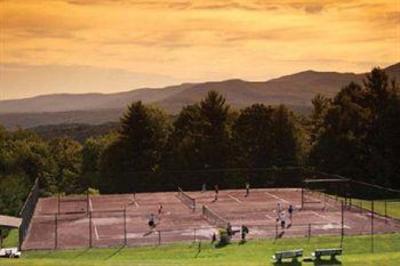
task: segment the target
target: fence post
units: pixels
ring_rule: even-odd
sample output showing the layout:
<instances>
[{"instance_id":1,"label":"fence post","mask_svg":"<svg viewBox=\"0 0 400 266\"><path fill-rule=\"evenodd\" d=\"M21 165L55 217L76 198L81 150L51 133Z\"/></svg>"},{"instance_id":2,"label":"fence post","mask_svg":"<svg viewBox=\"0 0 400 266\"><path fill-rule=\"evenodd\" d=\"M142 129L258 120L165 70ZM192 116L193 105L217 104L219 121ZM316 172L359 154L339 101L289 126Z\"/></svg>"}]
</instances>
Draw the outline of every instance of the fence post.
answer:
<instances>
[{"instance_id":1,"label":"fence post","mask_svg":"<svg viewBox=\"0 0 400 266\"><path fill-rule=\"evenodd\" d=\"M275 228L275 239L278 239L278 223L276 223Z\"/></svg>"},{"instance_id":2,"label":"fence post","mask_svg":"<svg viewBox=\"0 0 400 266\"><path fill-rule=\"evenodd\" d=\"M58 208L57 213L60 214L60 206L61 208L60 204L61 206L60 198L60 196L61 198L60 193L58 193L57 201L59 202L57 202Z\"/></svg>"},{"instance_id":3,"label":"fence post","mask_svg":"<svg viewBox=\"0 0 400 266\"><path fill-rule=\"evenodd\" d=\"M311 225L309 222L308 227L308 241L310 241L311 235Z\"/></svg>"},{"instance_id":4,"label":"fence post","mask_svg":"<svg viewBox=\"0 0 400 266\"><path fill-rule=\"evenodd\" d=\"M57 249L58 247L58 214L55 214L55 238L54 249Z\"/></svg>"},{"instance_id":5,"label":"fence post","mask_svg":"<svg viewBox=\"0 0 400 266\"><path fill-rule=\"evenodd\" d=\"M194 228L194 241L195 243L197 239L196 232L196 228Z\"/></svg>"},{"instance_id":6,"label":"fence post","mask_svg":"<svg viewBox=\"0 0 400 266\"><path fill-rule=\"evenodd\" d=\"M384 203L384 205L385 219L386 224L388 222L387 207L387 201L385 198Z\"/></svg>"},{"instance_id":7,"label":"fence post","mask_svg":"<svg viewBox=\"0 0 400 266\"><path fill-rule=\"evenodd\" d=\"M126 213L126 206L124 209L124 218L123 216L124 220L124 245L127 246L127 223L126 218L127 220Z\"/></svg>"},{"instance_id":8,"label":"fence post","mask_svg":"<svg viewBox=\"0 0 400 266\"><path fill-rule=\"evenodd\" d=\"M3 240L2 231L0 227L0 249L4 248L3 247Z\"/></svg>"},{"instance_id":9,"label":"fence post","mask_svg":"<svg viewBox=\"0 0 400 266\"><path fill-rule=\"evenodd\" d=\"M374 250L374 200L372 200L371 203L371 251L373 254Z\"/></svg>"},{"instance_id":10,"label":"fence post","mask_svg":"<svg viewBox=\"0 0 400 266\"><path fill-rule=\"evenodd\" d=\"M301 188L301 209L305 208L304 207L304 188Z\"/></svg>"},{"instance_id":11,"label":"fence post","mask_svg":"<svg viewBox=\"0 0 400 266\"><path fill-rule=\"evenodd\" d=\"M158 245L161 245L161 231L158 231Z\"/></svg>"},{"instance_id":12,"label":"fence post","mask_svg":"<svg viewBox=\"0 0 400 266\"><path fill-rule=\"evenodd\" d=\"M341 241L340 246L342 249L344 237L344 205L342 200L341 205Z\"/></svg>"},{"instance_id":13,"label":"fence post","mask_svg":"<svg viewBox=\"0 0 400 266\"><path fill-rule=\"evenodd\" d=\"M89 214L89 248L92 248L92 213L90 210L88 214Z\"/></svg>"},{"instance_id":14,"label":"fence post","mask_svg":"<svg viewBox=\"0 0 400 266\"><path fill-rule=\"evenodd\" d=\"M86 198L87 196L86 200L87 214L89 214L90 210L90 200L89 189L87 189L86 195L87 193Z\"/></svg>"}]
</instances>

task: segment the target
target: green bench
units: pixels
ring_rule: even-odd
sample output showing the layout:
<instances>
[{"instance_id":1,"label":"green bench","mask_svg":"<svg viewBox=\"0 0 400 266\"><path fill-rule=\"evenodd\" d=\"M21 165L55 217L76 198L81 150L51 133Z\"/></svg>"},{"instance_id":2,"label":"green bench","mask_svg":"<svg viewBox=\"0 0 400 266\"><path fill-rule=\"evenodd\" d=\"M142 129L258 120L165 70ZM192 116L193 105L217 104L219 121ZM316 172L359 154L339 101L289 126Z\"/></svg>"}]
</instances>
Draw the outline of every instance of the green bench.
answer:
<instances>
[{"instance_id":1,"label":"green bench","mask_svg":"<svg viewBox=\"0 0 400 266\"><path fill-rule=\"evenodd\" d=\"M314 259L315 257L318 261L322 256L330 256L332 261L334 258L335 260L335 256L340 255L342 255L342 248L329 248L327 249L317 249L311 254Z\"/></svg>"},{"instance_id":2,"label":"green bench","mask_svg":"<svg viewBox=\"0 0 400 266\"><path fill-rule=\"evenodd\" d=\"M279 251L277 251L272 257L272 259L276 262L281 263L283 259L296 259L303 256L303 249L299 249L295 250Z\"/></svg>"}]
</instances>

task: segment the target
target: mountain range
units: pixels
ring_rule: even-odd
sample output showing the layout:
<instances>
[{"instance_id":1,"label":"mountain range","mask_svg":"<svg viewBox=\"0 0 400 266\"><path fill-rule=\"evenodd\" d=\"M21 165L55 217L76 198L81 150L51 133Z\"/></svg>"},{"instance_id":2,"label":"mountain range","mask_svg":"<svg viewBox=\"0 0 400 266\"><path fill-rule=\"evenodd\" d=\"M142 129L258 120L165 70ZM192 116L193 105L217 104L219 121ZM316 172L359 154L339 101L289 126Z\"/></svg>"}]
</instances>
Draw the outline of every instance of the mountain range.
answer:
<instances>
[{"instance_id":1,"label":"mountain range","mask_svg":"<svg viewBox=\"0 0 400 266\"><path fill-rule=\"evenodd\" d=\"M108 94L95 93L81 94L58 94L46 95L23 99L9 100L0 101L0 123L9 128L21 127L26 128L49 124L81 123L98 124L117 120L130 102L140 100L147 104L156 105L172 114L176 114L183 106L197 102L206 95L208 91L212 89L217 91L223 95L231 106L238 109L256 103L263 103L269 105L285 104L296 111L305 112L311 108L311 100L317 93L330 97L334 96L341 88L352 81L361 83L367 73L357 74L353 73L321 72L309 70L266 81L248 81L236 79L198 83L188 83L162 88L144 88L124 92ZM400 62L384 69L389 76L400 81Z\"/></svg>"}]
</instances>

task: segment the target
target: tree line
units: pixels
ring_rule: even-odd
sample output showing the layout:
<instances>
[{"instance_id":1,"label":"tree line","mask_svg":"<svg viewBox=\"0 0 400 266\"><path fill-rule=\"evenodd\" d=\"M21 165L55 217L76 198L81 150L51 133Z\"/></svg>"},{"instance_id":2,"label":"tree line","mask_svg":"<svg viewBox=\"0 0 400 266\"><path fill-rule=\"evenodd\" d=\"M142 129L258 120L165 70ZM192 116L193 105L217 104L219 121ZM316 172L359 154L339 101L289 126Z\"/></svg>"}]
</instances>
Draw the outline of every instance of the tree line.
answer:
<instances>
[{"instance_id":1,"label":"tree line","mask_svg":"<svg viewBox=\"0 0 400 266\"><path fill-rule=\"evenodd\" d=\"M209 184L218 184L222 187L237 187L247 180L256 185L276 185L279 181L283 185L292 186L300 180L293 174L282 181L262 169L279 169L290 166L308 167L394 188L400 188L400 88L394 81L390 81L384 71L375 67L366 77L362 84L351 83L344 87L332 99L317 94L312 100L313 112L308 116L292 113L285 105L269 106L257 103L240 110L234 110L225 101L223 96L214 91L209 91L207 96L198 103L186 106L173 118L154 106L146 105L139 101L131 104L121 118L119 129L104 135L90 138L81 144L69 138L59 138L48 141L27 130L8 131L0 127L0 213L15 215L34 180L38 177L44 194L81 193L90 187L104 193L114 193L165 190L175 189L178 184L190 189L199 189L198 184L205 182Z\"/></svg>"}]
</instances>

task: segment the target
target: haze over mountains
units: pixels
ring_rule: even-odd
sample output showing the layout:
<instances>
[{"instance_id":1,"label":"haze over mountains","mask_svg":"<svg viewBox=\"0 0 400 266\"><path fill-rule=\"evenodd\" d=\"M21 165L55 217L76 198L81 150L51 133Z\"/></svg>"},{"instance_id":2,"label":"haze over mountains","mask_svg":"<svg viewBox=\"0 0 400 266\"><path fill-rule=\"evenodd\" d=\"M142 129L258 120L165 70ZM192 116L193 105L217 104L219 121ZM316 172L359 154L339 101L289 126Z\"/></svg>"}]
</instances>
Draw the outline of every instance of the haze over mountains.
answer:
<instances>
[{"instance_id":1,"label":"haze over mountains","mask_svg":"<svg viewBox=\"0 0 400 266\"><path fill-rule=\"evenodd\" d=\"M236 79L199 83L186 83L179 85L156 89L146 88L111 94L92 93L88 94L60 94L46 95L23 99L0 101L0 123L9 128L13 128L17 126L24 128L47 124L78 123L98 124L111 121L116 121L123 112L127 105L133 101L141 100L145 103L157 105L172 114L177 113L183 106L197 102L211 89L218 91L226 97L228 103L236 109L256 103L263 103L267 105L285 104L297 111L304 111L311 108L311 98L318 93L331 97L342 87L352 81L359 82L365 77L365 73L360 74L329 72L319 72L310 70L262 82L255 82ZM400 62L384 69L390 77L400 81Z\"/></svg>"}]
</instances>

